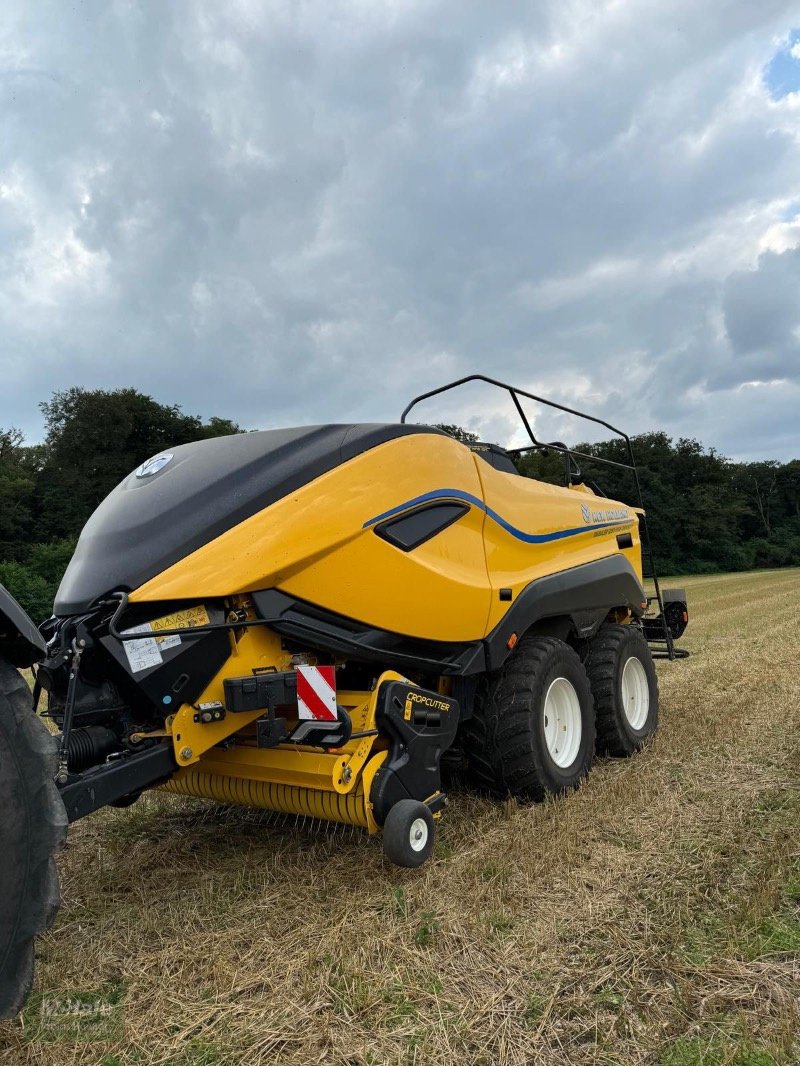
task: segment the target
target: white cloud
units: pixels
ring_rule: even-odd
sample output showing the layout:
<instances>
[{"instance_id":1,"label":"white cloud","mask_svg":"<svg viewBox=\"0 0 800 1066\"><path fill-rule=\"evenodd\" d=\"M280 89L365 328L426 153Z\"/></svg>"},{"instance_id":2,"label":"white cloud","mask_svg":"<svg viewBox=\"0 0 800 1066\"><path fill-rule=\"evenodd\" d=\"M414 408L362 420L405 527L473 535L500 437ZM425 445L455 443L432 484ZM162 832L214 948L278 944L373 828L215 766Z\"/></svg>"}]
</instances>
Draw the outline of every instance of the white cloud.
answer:
<instances>
[{"instance_id":1,"label":"white cloud","mask_svg":"<svg viewBox=\"0 0 800 1066\"><path fill-rule=\"evenodd\" d=\"M374 5L363 0L216 4L208 0L145 7L118 1L95 20L66 8L52 21L16 0L0 37L4 162L0 176L0 332L6 377L0 420L40 432L36 404L51 388L132 385L193 411L235 417L246 426L397 417L407 396L476 369L590 408L633 431L661 427L744 453L799 452L794 415L784 401L797 383L796 294L800 220L794 200L800 174L796 94L774 101L760 74L792 26L797 7L781 1L602 3L580 0L474 5L438 0ZM474 413L445 404L440 414L496 435L515 432L504 407L476 395Z\"/></svg>"},{"instance_id":2,"label":"white cloud","mask_svg":"<svg viewBox=\"0 0 800 1066\"><path fill-rule=\"evenodd\" d=\"M793 219L775 224L769 227L761 238L759 249L762 252L768 251L780 253L797 248L800 244L800 212Z\"/></svg>"}]
</instances>

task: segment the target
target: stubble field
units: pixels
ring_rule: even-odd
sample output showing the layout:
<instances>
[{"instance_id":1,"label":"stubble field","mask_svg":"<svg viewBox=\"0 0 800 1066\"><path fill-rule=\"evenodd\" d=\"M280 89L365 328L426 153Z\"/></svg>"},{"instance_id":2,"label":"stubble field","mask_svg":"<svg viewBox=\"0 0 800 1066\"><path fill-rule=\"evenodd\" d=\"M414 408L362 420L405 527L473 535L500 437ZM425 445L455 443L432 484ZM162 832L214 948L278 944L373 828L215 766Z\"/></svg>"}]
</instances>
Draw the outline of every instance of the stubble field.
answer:
<instances>
[{"instance_id":1,"label":"stubble field","mask_svg":"<svg viewBox=\"0 0 800 1066\"><path fill-rule=\"evenodd\" d=\"M631 761L599 761L581 791L541 806L498 804L454 789L432 864L418 872L400 871L384 862L379 844L358 833L153 793L128 810L107 810L73 827L60 861L63 907L55 928L40 941L36 996L21 1021L0 1025L0 1064L202 1066L232 1063L455 1066L540 1063L764 1066L800 1062L800 570L688 579L691 621L685 640L691 659L658 665L663 725L653 744ZM42 1003L76 998L109 1011L104 1028L86 1019L74 1033L42 1024Z\"/></svg>"}]
</instances>

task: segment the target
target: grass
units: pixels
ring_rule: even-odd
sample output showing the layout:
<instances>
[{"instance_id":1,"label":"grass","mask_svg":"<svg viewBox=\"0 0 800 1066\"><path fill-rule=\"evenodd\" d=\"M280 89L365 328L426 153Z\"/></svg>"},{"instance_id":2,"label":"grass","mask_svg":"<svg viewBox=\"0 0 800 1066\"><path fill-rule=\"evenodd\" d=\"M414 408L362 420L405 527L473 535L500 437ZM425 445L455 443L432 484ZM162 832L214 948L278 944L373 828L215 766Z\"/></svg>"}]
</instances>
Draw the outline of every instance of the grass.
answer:
<instances>
[{"instance_id":1,"label":"grass","mask_svg":"<svg viewBox=\"0 0 800 1066\"><path fill-rule=\"evenodd\" d=\"M687 578L692 620L684 643L693 653L687 661L659 664L663 727L652 745L632 761L599 761L583 789L567 798L529 807L495 803L454 790L434 861L420 872L400 871L383 862L379 845L359 833L154 794L127 811L106 810L74 826L60 862L64 903L57 925L40 943L36 991L63 998L114 987L125 1016L124 1040L52 1044L26 1038L25 1020L0 1025L0 1064L127 1066L215 1066L223 1063L464 1066L528 1063L678 1066L762 1066L800 1062L800 571Z\"/></svg>"}]
</instances>

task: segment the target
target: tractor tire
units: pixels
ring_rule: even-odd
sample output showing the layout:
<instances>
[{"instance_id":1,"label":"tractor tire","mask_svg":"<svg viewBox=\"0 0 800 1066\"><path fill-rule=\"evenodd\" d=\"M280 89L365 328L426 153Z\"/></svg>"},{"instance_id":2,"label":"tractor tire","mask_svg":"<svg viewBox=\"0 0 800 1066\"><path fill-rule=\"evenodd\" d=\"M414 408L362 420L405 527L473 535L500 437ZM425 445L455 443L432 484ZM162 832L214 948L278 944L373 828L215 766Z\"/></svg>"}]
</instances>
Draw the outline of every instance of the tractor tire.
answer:
<instances>
[{"instance_id":1,"label":"tractor tire","mask_svg":"<svg viewBox=\"0 0 800 1066\"><path fill-rule=\"evenodd\" d=\"M0 1018L10 1018L20 1012L32 984L34 967L34 937L52 924L59 906L58 876L53 855L63 845L66 835L67 815L54 781L59 744L34 712L30 689L16 669L0 658L0 857Z\"/></svg>"},{"instance_id":2,"label":"tractor tire","mask_svg":"<svg viewBox=\"0 0 800 1066\"><path fill-rule=\"evenodd\" d=\"M520 801L541 800L550 794L560 794L576 787L588 772L594 754L595 732L593 703L588 677L579 657L569 645L555 638L531 635L522 639L501 670L482 679L477 690L472 718L465 723L462 741L471 779L479 788L498 796L512 796Z\"/></svg>"},{"instance_id":3,"label":"tractor tire","mask_svg":"<svg viewBox=\"0 0 800 1066\"><path fill-rule=\"evenodd\" d=\"M637 626L605 623L587 646L584 659L595 702L598 754L620 757L629 757L641 749L648 738L655 733L658 725L658 685L652 656L646 640Z\"/></svg>"}]
</instances>

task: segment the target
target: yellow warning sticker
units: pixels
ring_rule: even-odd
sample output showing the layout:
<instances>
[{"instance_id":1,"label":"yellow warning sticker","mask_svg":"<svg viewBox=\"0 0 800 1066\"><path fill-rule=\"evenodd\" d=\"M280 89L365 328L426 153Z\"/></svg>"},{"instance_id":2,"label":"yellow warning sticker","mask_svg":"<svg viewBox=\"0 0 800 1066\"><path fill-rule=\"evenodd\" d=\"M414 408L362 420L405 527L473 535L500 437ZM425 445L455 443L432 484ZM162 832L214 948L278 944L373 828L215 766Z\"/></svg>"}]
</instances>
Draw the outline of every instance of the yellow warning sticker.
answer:
<instances>
[{"instance_id":1,"label":"yellow warning sticker","mask_svg":"<svg viewBox=\"0 0 800 1066\"><path fill-rule=\"evenodd\" d=\"M150 623L151 631L160 641L166 638L158 638L158 632L166 630L192 628L209 624L209 618L206 608L201 605L186 608L182 610L155 620Z\"/></svg>"},{"instance_id":2,"label":"yellow warning sticker","mask_svg":"<svg viewBox=\"0 0 800 1066\"><path fill-rule=\"evenodd\" d=\"M136 673L159 665L163 662L162 653L181 644L181 638L178 634L158 636L159 632L166 632L176 629L188 629L210 624L206 608L202 606L193 606L155 620L124 630L125 635L142 634L137 639L125 641L124 647L132 672Z\"/></svg>"}]
</instances>

